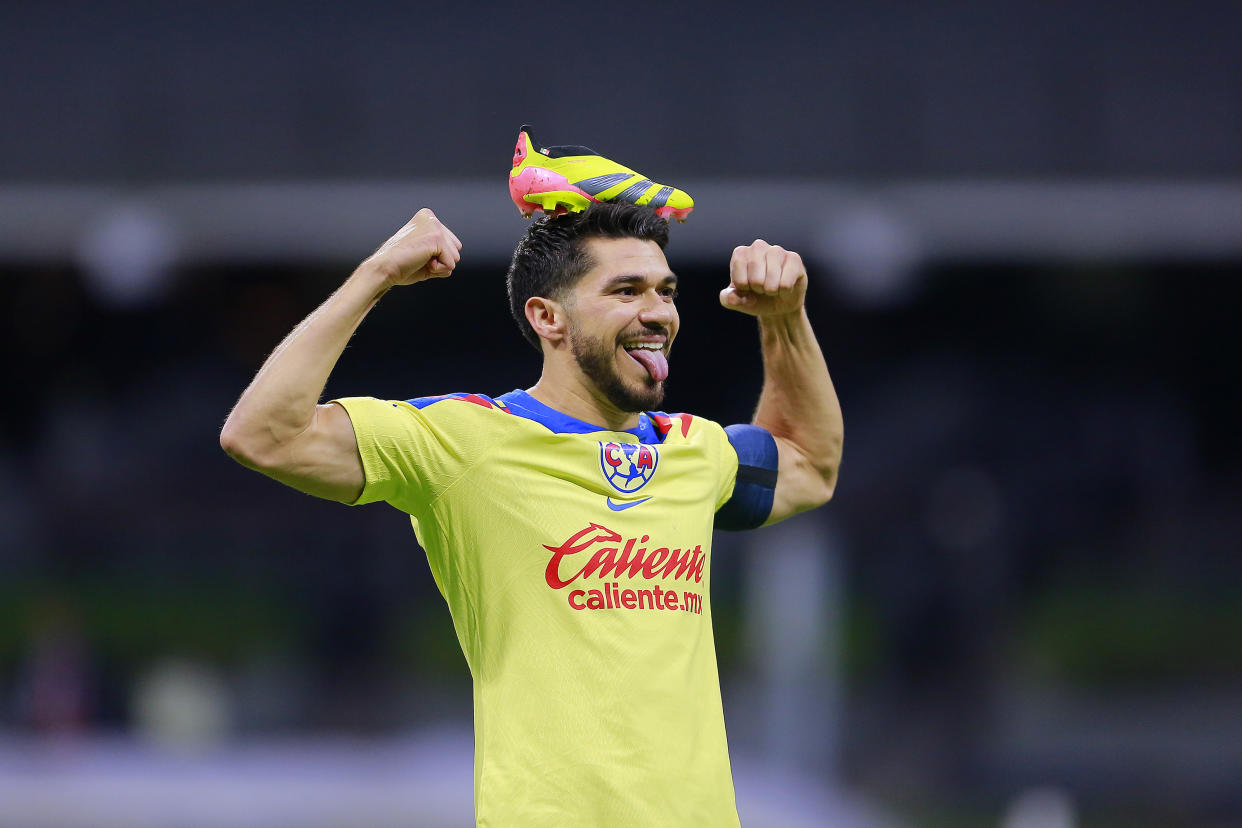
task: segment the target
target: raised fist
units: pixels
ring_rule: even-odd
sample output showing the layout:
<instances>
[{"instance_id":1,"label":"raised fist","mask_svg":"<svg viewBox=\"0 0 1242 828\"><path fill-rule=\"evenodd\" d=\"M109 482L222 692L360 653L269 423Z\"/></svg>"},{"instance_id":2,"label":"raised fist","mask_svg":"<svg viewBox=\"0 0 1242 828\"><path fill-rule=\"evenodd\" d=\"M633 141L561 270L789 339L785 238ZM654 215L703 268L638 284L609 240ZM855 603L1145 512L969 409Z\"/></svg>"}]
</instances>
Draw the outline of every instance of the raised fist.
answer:
<instances>
[{"instance_id":1,"label":"raised fist","mask_svg":"<svg viewBox=\"0 0 1242 828\"><path fill-rule=\"evenodd\" d=\"M735 248L730 263L730 285L720 292L720 302L724 307L758 317L781 315L798 311L803 307L807 283L806 269L799 254L770 244L760 239L748 245Z\"/></svg>"},{"instance_id":2,"label":"raised fist","mask_svg":"<svg viewBox=\"0 0 1242 828\"><path fill-rule=\"evenodd\" d=\"M412 284L430 278L444 278L451 275L460 258L461 241L426 207L416 213L413 218L375 251L363 264L379 269L391 285Z\"/></svg>"}]
</instances>

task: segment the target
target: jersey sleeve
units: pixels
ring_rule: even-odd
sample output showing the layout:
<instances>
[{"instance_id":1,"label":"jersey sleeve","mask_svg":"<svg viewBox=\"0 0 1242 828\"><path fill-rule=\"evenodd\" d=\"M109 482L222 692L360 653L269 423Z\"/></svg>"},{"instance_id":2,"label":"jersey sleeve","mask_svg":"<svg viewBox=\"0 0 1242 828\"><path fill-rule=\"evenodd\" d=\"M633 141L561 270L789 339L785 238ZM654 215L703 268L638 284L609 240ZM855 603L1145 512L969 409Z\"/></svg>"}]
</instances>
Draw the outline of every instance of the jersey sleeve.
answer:
<instances>
[{"instance_id":1,"label":"jersey sleeve","mask_svg":"<svg viewBox=\"0 0 1242 828\"><path fill-rule=\"evenodd\" d=\"M487 436L478 434L477 424L473 431L452 405L419 408L407 402L381 400L369 397L350 397L332 400L347 410L353 427L365 475L364 489L353 505L384 501L413 516L421 513L476 462Z\"/></svg>"},{"instance_id":2,"label":"jersey sleeve","mask_svg":"<svg viewBox=\"0 0 1242 828\"><path fill-rule=\"evenodd\" d=\"M724 431L736 460L735 480L729 496L716 512L715 528L729 530L745 530L760 527L771 515L778 470L779 457L775 439L767 430L755 425L730 425Z\"/></svg>"},{"instance_id":3,"label":"jersey sleeve","mask_svg":"<svg viewBox=\"0 0 1242 828\"><path fill-rule=\"evenodd\" d=\"M714 507L717 511L728 501L733 490L738 469L738 457L731 445L725 430L717 423L708 419L684 414L666 415L659 412L655 418L662 436L678 432L684 437L699 445L715 473Z\"/></svg>"}]
</instances>

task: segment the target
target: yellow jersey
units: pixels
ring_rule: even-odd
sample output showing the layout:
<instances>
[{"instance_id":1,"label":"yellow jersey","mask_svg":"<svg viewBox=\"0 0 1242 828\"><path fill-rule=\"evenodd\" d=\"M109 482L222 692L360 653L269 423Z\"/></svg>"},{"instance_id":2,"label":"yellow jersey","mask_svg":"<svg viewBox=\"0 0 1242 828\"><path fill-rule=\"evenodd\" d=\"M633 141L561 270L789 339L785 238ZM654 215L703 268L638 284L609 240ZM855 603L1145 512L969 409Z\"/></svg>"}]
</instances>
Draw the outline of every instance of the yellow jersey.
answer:
<instances>
[{"instance_id":1,"label":"yellow jersey","mask_svg":"<svg viewBox=\"0 0 1242 828\"><path fill-rule=\"evenodd\" d=\"M713 518L733 492L739 460L723 428L714 422L684 414L642 413L637 429L615 432L561 414L519 390L497 398L463 393L401 402L358 397L336 400L351 417L367 481L357 504L384 501L409 515L449 611L474 681L475 811L478 826L706 826L738 826L713 639L710 588Z\"/></svg>"}]
</instances>

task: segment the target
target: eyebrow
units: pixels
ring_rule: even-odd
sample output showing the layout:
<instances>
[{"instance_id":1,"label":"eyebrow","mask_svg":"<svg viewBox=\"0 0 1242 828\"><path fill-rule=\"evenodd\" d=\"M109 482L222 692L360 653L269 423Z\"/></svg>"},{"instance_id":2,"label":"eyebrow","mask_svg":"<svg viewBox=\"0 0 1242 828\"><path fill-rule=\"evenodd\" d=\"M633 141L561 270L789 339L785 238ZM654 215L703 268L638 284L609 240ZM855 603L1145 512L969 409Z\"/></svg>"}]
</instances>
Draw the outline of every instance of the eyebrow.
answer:
<instances>
[{"instance_id":1,"label":"eyebrow","mask_svg":"<svg viewBox=\"0 0 1242 828\"><path fill-rule=\"evenodd\" d=\"M626 274L612 277L603 285L603 289L607 291L620 286L628 284L638 284L647 282L647 277L639 274ZM659 281L659 287L669 286L676 287L678 284L678 277L671 272Z\"/></svg>"}]
</instances>

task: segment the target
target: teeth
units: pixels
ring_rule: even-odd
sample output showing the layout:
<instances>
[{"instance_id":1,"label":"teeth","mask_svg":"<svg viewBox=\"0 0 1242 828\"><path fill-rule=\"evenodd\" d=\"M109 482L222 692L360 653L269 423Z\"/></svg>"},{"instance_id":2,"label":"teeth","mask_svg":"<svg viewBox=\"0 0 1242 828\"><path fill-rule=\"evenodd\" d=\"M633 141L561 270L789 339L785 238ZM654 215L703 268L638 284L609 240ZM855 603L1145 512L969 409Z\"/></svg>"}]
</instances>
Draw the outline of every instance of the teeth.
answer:
<instances>
[{"instance_id":1,"label":"teeth","mask_svg":"<svg viewBox=\"0 0 1242 828\"><path fill-rule=\"evenodd\" d=\"M638 343L624 346L626 350L644 349L649 350L662 350L663 346L659 343Z\"/></svg>"}]
</instances>

